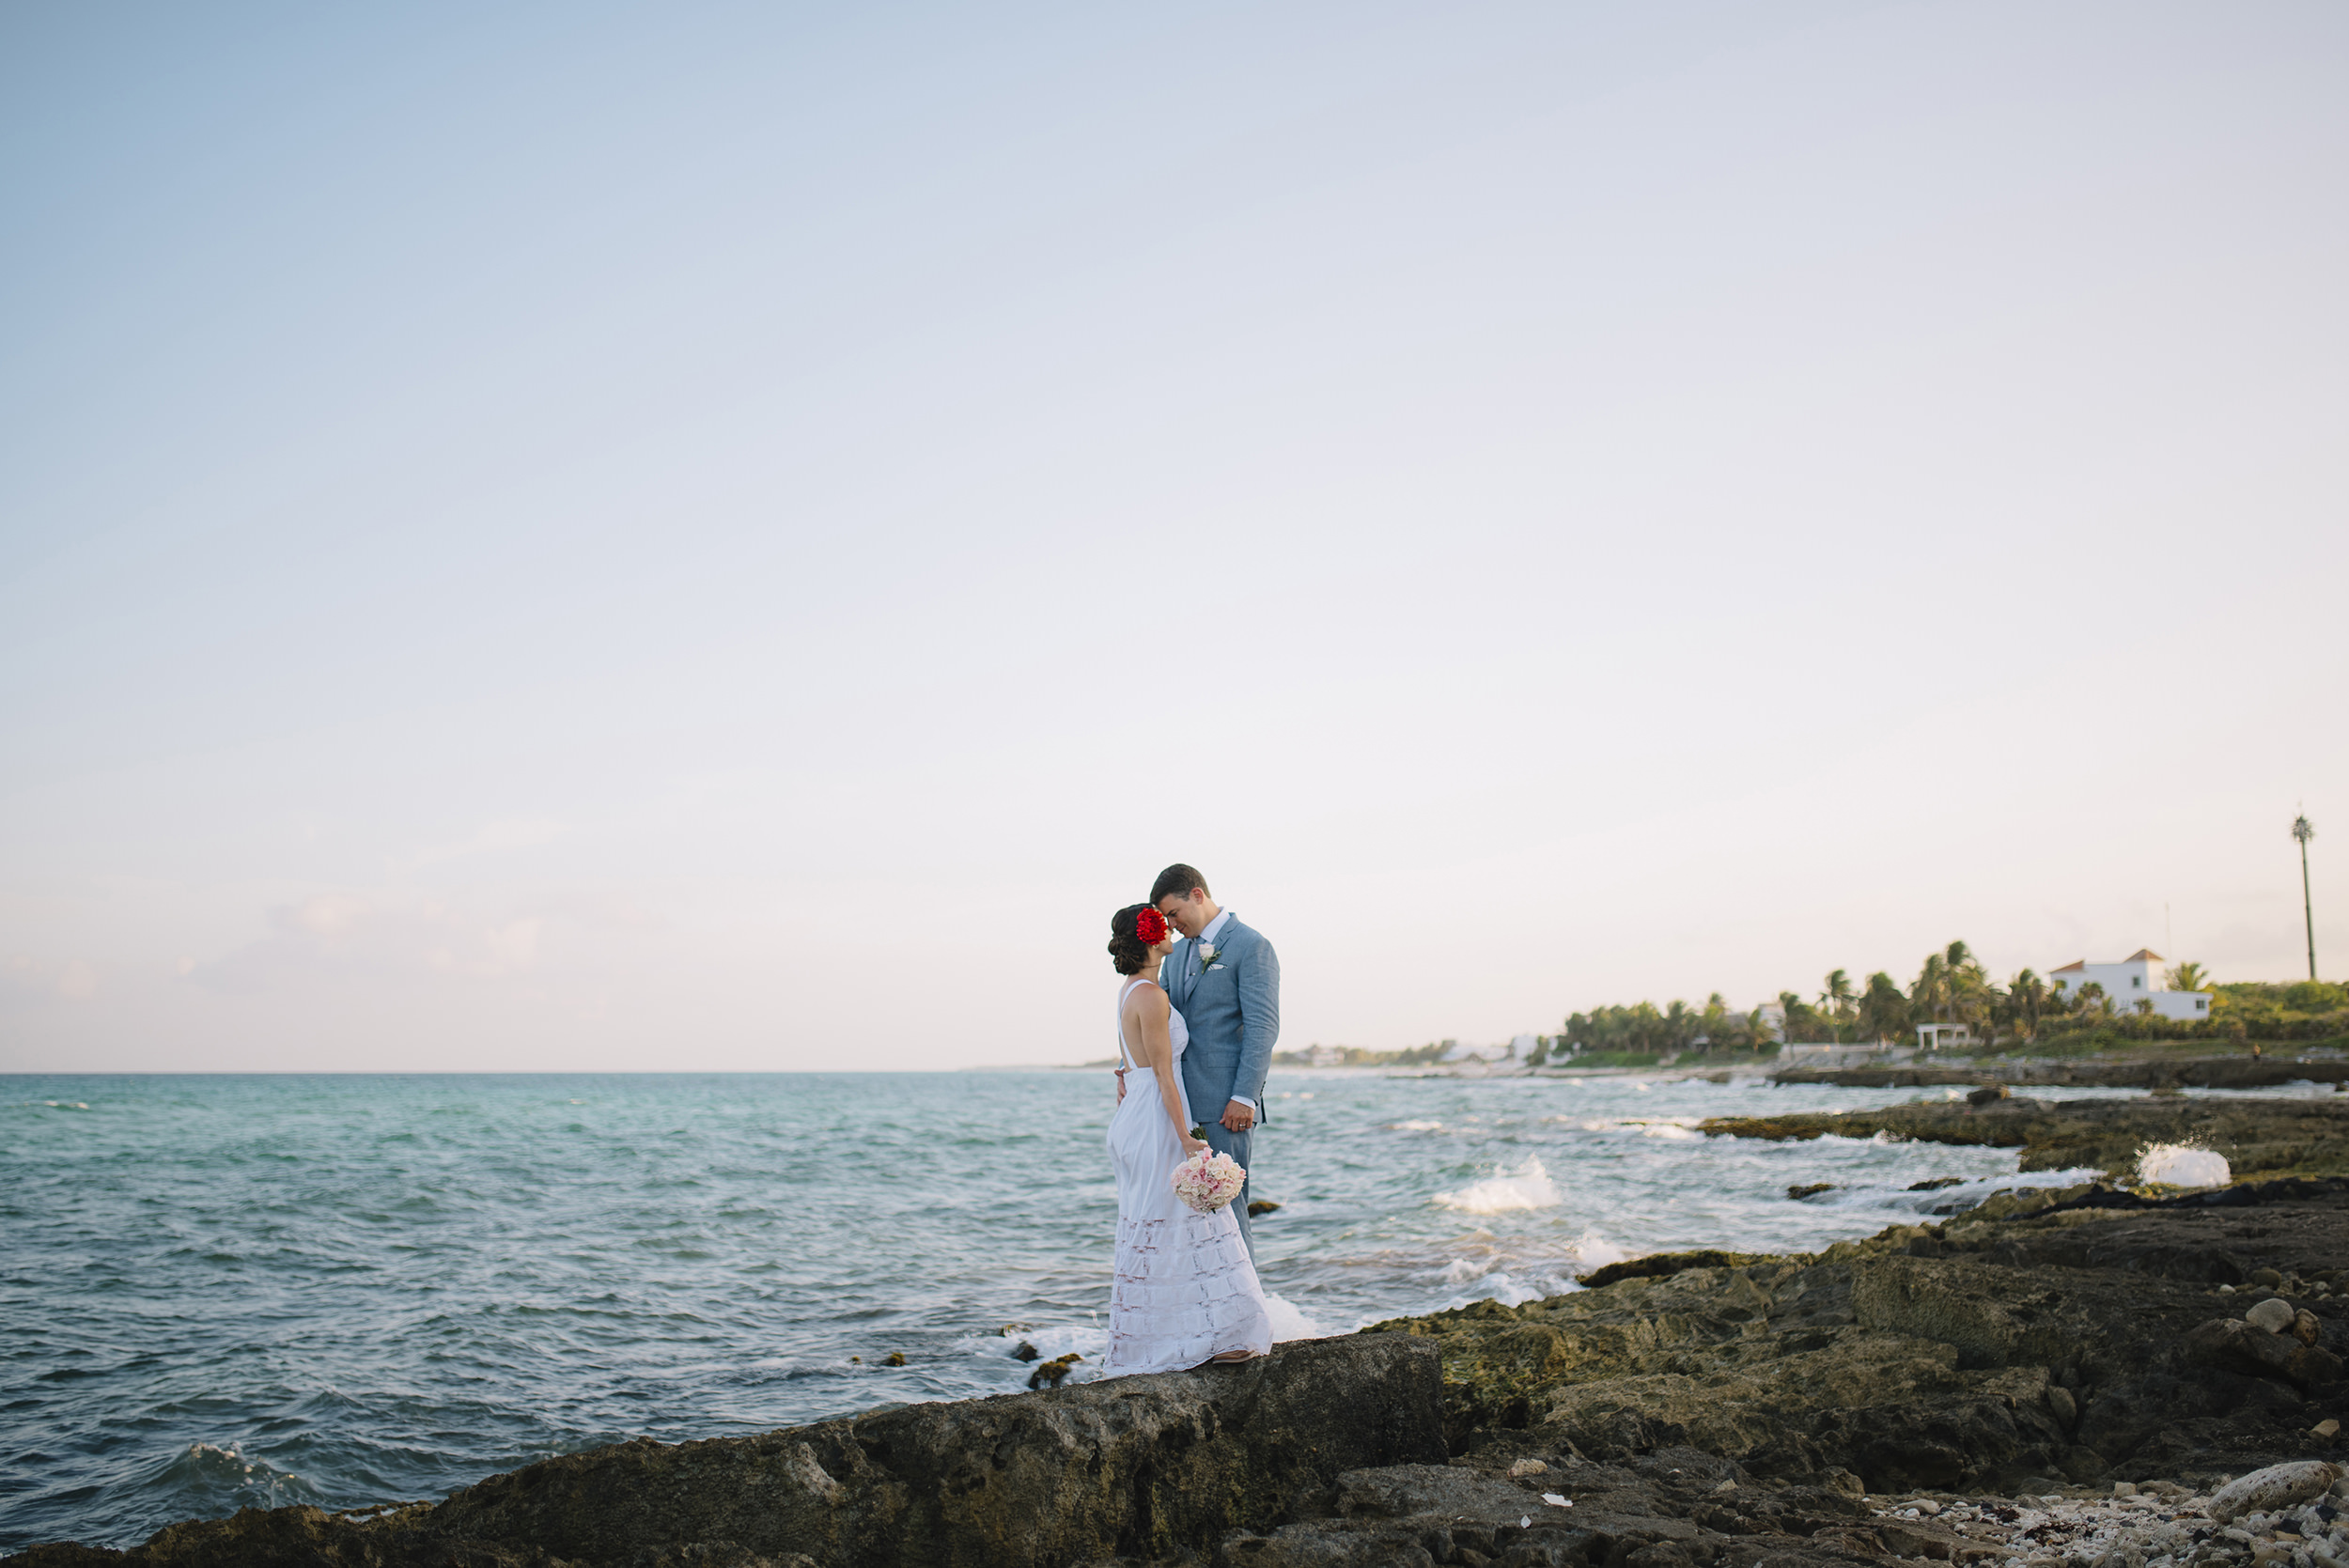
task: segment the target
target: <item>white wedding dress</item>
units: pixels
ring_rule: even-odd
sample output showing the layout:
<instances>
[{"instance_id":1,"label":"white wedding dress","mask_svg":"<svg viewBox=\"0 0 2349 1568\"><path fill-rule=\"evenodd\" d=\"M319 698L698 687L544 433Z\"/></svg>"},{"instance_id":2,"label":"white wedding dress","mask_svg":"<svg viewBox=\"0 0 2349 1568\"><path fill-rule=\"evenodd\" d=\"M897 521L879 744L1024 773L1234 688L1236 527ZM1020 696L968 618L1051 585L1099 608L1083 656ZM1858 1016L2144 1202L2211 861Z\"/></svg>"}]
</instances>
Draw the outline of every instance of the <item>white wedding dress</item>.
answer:
<instances>
[{"instance_id":1,"label":"white wedding dress","mask_svg":"<svg viewBox=\"0 0 2349 1568\"><path fill-rule=\"evenodd\" d=\"M1190 1368L1228 1353L1266 1354L1273 1342L1263 1289L1229 1206L1202 1216L1173 1192L1173 1173L1184 1156L1154 1071L1132 1067L1124 1034L1123 1007L1135 987L1151 982L1136 980L1120 992L1117 1014L1120 1058L1128 1064L1126 1092L1111 1121L1106 1142L1116 1172L1119 1206L1105 1376ZM1183 1095L1180 1062L1189 1039L1182 1015L1170 1008L1168 1022L1177 1096ZM1187 1103L1179 1107L1186 1128L1193 1125Z\"/></svg>"}]
</instances>

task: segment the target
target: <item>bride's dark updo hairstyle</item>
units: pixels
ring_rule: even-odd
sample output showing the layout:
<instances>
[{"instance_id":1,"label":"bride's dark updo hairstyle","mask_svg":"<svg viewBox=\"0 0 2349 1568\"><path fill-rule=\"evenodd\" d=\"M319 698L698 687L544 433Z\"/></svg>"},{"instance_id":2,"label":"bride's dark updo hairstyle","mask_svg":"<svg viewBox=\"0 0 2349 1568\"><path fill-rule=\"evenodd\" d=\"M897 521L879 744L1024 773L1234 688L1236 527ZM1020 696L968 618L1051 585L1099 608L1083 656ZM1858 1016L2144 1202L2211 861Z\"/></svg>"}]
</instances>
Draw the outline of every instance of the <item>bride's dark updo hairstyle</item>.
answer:
<instances>
[{"instance_id":1,"label":"bride's dark updo hairstyle","mask_svg":"<svg viewBox=\"0 0 2349 1568\"><path fill-rule=\"evenodd\" d=\"M1164 916L1152 905L1139 904L1119 909L1112 915L1111 924L1112 935L1107 949L1119 974L1128 975L1138 973L1148 960L1150 948L1165 938L1167 931Z\"/></svg>"}]
</instances>

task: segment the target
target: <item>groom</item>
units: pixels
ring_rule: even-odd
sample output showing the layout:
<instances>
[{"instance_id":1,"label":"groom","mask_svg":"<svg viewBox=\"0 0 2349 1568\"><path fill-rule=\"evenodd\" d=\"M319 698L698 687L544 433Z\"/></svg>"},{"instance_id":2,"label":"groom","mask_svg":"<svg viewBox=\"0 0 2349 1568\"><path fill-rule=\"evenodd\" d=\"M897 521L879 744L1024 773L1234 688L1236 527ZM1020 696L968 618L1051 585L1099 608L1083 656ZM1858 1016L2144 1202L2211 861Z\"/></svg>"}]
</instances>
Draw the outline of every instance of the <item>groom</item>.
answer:
<instances>
[{"instance_id":1,"label":"groom","mask_svg":"<svg viewBox=\"0 0 2349 1568\"><path fill-rule=\"evenodd\" d=\"M1189 1044L1180 1063L1185 1094L1208 1143L1252 1172L1252 1128L1263 1118L1259 1103L1279 1028L1279 966L1273 948L1266 939L1215 904L1199 871L1178 862L1159 874L1149 898L1183 938L1163 966L1170 998L1189 1028ZM1232 1207L1253 1260L1252 1226L1246 1210L1251 1191L1246 1185Z\"/></svg>"}]
</instances>

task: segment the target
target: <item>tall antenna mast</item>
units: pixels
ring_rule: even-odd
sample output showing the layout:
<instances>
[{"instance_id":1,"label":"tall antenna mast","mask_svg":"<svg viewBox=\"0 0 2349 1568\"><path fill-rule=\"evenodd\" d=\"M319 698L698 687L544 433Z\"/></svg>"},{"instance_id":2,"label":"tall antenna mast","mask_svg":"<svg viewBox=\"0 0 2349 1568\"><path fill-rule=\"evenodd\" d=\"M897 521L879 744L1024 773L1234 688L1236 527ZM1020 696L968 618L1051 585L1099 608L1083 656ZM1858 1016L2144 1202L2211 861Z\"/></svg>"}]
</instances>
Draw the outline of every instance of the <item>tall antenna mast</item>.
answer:
<instances>
[{"instance_id":1,"label":"tall antenna mast","mask_svg":"<svg viewBox=\"0 0 2349 1568\"><path fill-rule=\"evenodd\" d=\"M2308 843L2315 835L2312 826L2304 813L2295 818L2292 828L2292 836L2299 843L2303 867L2304 903L2304 920L2306 927L2309 977L2311 982L2318 979L2313 941L2312 902L2310 897L2308 859Z\"/></svg>"}]
</instances>

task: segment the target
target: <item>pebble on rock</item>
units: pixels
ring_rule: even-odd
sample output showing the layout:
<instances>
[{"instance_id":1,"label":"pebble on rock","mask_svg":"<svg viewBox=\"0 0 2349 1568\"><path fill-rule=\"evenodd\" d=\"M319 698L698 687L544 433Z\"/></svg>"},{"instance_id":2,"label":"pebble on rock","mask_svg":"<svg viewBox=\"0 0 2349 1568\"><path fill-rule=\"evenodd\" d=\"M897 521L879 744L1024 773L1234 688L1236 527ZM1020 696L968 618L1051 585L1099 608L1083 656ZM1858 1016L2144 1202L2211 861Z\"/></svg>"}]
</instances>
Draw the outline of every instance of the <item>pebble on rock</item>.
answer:
<instances>
[{"instance_id":1,"label":"pebble on rock","mask_svg":"<svg viewBox=\"0 0 2349 1568\"><path fill-rule=\"evenodd\" d=\"M2245 1312L2243 1320L2270 1333L2280 1333L2292 1327L2295 1320L2295 1311L2288 1302L2279 1297L2271 1297L2256 1304Z\"/></svg>"},{"instance_id":2,"label":"pebble on rock","mask_svg":"<svg viewBox=\"0 0 2349 1568\"><path fill-rule=\"evenodd\" d=\"M2206 1509L2210 1518L2224 1525L2246 1514L2270 1512L2289 1507L2324 1494L2343 1473L2341 1466L2322 1461L2300 1461L2268 1467L2238 1478L2214 1494Z\"/></svg>"},{"instance_id":3,"label":"pebble on rock","mask_svg":"<svg viewBox=\"0 0 2349 1568\"><path fill-rule=\"evenodd\" d=\"M1545 1462L1535 1459L1526 1458L1517 1460L1510 1466L1507 1473L1511 1480L1546 1474L1548 1467Z\"/></svg>"}]
</instances>

